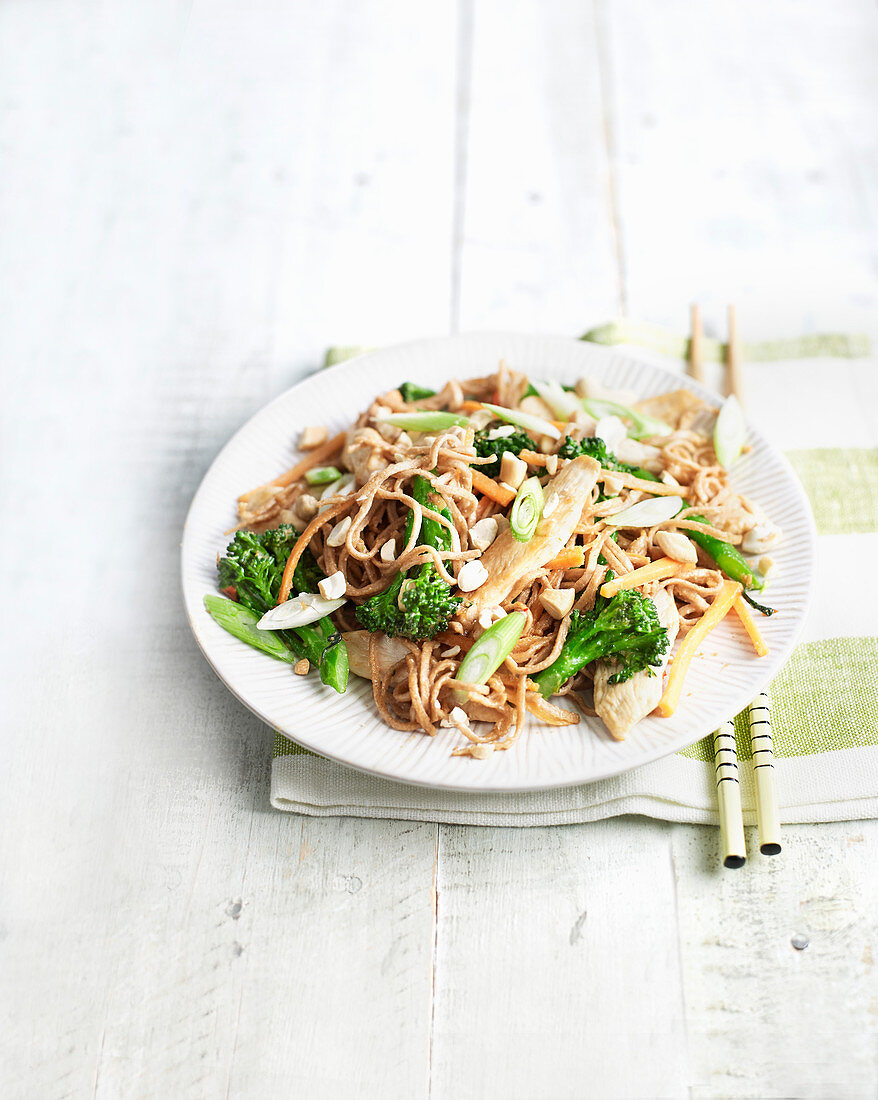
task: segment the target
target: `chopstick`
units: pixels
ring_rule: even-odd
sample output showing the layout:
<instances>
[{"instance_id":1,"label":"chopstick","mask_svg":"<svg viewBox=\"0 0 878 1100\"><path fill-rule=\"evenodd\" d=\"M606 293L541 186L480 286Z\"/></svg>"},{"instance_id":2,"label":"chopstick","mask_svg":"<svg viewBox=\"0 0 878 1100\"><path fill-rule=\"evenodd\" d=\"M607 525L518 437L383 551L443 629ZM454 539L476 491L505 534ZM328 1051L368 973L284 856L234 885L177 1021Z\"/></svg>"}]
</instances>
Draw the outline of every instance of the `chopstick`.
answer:
<instances>
[{"instance_id":1,"label":"chopstick","mask_svg":"<svg viewBox=\"0 0 878 1100\"><path fill-rule=\"evenodd\" d=\"M689 374L695 381L704 382L703 355L703 327L700 307L699 303L693 303L690 310L691 320L691 333L689 345Z\"/></svg>"},{"instance_id":2,"label":"chopstick","mask_svg":"<svg viewBox=\"0 0 878 1100\"><path fill-rule=\"evenodd\" d=\"M749 716L750 736L756 788L756 808L760 850L763 855L775 855L781 852L780 834L781 828L778 814L771 726L771 701L768 692L761 692L749 706Z\"/></svg>"},{"instance_id":3,"label":"chopstick","mask_svg":"<svg viewBox=\"0 0 878 1100\"><path fill-rule=\"evenodd\" d=\"M714 734L714 753L717 794L720 823L723 865L727 868L738 869L746 863L746 845L744 832L736 746L733 721L729 720Z\"/></svg>"},{"instance_id":4,"label":"chopstick","mask_svg":"<svg viewBox=\"0 0 878 1100\"><path fill-rule=\"evenodd\" d=\"M737 329L736 311L734 305L730 304L727 308L727 317L728 337L726 363L728 394L736 396L743 407L743 392L742 359Z\"/></svg>"}]
</instances>

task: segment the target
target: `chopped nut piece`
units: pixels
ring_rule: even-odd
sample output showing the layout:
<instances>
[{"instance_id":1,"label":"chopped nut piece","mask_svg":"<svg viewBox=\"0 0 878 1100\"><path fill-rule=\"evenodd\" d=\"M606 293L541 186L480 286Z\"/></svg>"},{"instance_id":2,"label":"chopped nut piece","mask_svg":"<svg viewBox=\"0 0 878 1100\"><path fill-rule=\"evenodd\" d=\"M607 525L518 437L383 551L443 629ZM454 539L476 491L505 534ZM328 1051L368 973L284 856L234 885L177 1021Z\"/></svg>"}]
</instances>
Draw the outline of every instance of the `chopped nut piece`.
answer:
<instances>
[{"instance_id":1,"label":"chopped nut piece","mask_svg":"<svg viewBox=\"0 0 878 1100\"><path fill-rule=\"evenodd\" d=\"M493 754L494 746L491 742L481 742L473 745L470 750L470 755L475 758L481 760L489 757Z\"/></svg>"},{"instance_id":2,"label":"chopped nut piece","mask_svg":"<svg viewBox=\"0 0 878 1100\"><path fill-rule=\"evenodd\" d=\"M305 450L311 450L320 446L328 440L328 429L324 426L308 426L302 431L299 442L300 449Z\"/></svg>"},{"instance_id":3,"label":"chopped nut piece","mask_svg":"<svg viewBox=\"0 0 878 1100\"><path fill-rule=\"evenodd\" d=\"M483 609L478 618L478 623L483 629L488 629L493 623L501 618L506 616L507 612L498 606Z\"/></svg>"},{"instance_id":4,"label":"chopped nut piece","mask_svg":"<svg viewBox=\"0 0 878 1100\"><path fill-rule=\"evenodd\" d=\"M396 542L395 538L391 538L382 545L379 556L383 562L390 562L394 560L396 555Z\"/></svg>"},{"instance_id":5,"label":"chopped nut piece","mask_svg":"<svg viewBox=\"0 0 878 1100\"><path fill-rule=\"evenodd\" d=\"M471 545L478 549L483 551L488 548L497 536L499 531L499 525L496 518L492 517L487 517L480 520L471 527L469 531L469 540Z\"/></svg>"},{"instance_id":6,"label":"chopped nut piece","mask_svg":"<svg viewBox=\"0 0 878 1100\"><path fill-rule=\"evenodd\" d=\"M550 476L553 476L557 473L559 461L558 455L554 454L550 454L546 456L545 469Z\"/></svg>"},{"instance_id":7,"label":"chopped nut piece","mask_svg":"<svg viewBox=\"0 0 878 1100\"><path fill-rule=\"evenodd\" d=\"M504 425L490 431L487 435L488 440L495 440L509 437L513 435L517 430L514 425Z\"/></svg>"},{"instance_id":8,"label":"chopped nut piece","mask_svg":"<svg viewBox=\"0 0 878 1100\"><path fill-rule=\"evenodd\" d=\"M304 493L298 499L293 510L303 519L307 521L316 515L318 508L318 501L311 493Z\"/></svg>"},{"instance_id":9,"label":"chopped nut piece","mask_svg":"<svg viewBox=\"0 0 878 1100\"><path fill-rule=\"evenodd\" d=\"M293 670L296 675L302 676L307 675L310 670L310 663L308 659L303 658L296 663Z\"/></svg>"},{"instance_id":10,"label":"chopped nut piece","mask_svg":"<svg viewBox=\"0 0 878 1100\"><path fill-rule=\"evenodd\" d=\"M500 479L512 488L517 490L527 476L528 470L527 463L508 451L504 451L501 459L500 472Z\"/></svg>"},{"instance_id":11,"label":"chopped nut piece","mask_svg":"<svg viewBox=\"0 0 878 1100\"><path fill-rule=\"evenodd\" d=\"M333 547L341 546L345 541L352 521L350 516L345 516L340 522L335 525L326 540L326 544Z\"/></svg>"},{"instance_id":12,"label":"chopped nut piece","mask_svg":"<svg viewBox=\"0 0 878 1100\"><path fill-rule=\"evenodd\" d=\"M655 542L666 556L676 561L687 563L697 563L697 551L690 539L680 532L674 531L658 531L655 536Z\"/></svg>"},{"instance_id":13,"label":"chopped nut piece","mask_svg":"<svg viewBox=\"0 0 878 1100\"><path fill-rule=\"evenodd\" d=\"M338 570L330 576L325 578L318 583L319 594L328 600L337 599L346 595L346 580L344 574Z\"/></svg>"},{"instance_id":14,"label":"chopped nut piece","mask_svg":"<svg viewBox=\"0 0 878 1100\"><path fill-rule=\"evenodd\" d=\"M540 602L547 612L554 618L560 620L564 618L571 610L576 597L574 589L547 589L542 592L539 597Z\"/></svg>"},{"instance_id":15,"label":"chopped nut piece","mask_svg":"<svg viewBox=\"0 0 878 1100\"><path fill-rule=\"evenodd\" d=\"M478 560L466 562L460 569L456 579L459 590L466 592L473 591L481 586L488 578L488 572L482 563Z\"/></svg>"}]
</instances>

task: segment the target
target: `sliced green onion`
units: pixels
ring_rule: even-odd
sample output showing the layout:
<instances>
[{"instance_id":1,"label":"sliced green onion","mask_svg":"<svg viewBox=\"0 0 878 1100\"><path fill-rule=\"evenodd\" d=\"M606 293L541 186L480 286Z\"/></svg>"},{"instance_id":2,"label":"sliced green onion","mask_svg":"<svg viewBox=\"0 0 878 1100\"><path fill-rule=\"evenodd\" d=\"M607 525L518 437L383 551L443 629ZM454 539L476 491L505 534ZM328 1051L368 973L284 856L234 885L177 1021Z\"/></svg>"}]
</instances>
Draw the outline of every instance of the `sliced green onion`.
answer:
<instances>
[{"instance_id":1,"label":"sliced green onion","mask_svg":"<svg viewBox=\"0 0 878 1100\"><path fill-rule=\"evenodd\" d=\"M206 609L213 619L224 629L235 637L274 658L290 663L296 662L297 658L283 643L277 636L270 632L261 630L257 626L259 616L240 603L217 595L206 595L203 602Z\"/></svg>"},{"instance_id":2,"label":"sliced green onion","mask_svg":"<svg viewBox=\"0 0 878 1100\"><path fill-rule=\"evenodd\" d=\"M282 630L302 627L315 622L335 612L347 602L346 598L328 599L314 593L301 593L267 611L258 622L260 630Z\"/></svg>"},{"instance_id":3,"label":"sliced green onion","mask_svg":"<svg viewBox=\"0 0 878 1100\"><path fill-rule=\"evenodd\" d=\"M620 512L605 517L605 521L609 526L628 527L650 527L673 518L683 507L683 500L678 496L664 496L649 498L638 502Z\"/></svg>"},{"instance_id":4,"label":"sliced green onion","mask_svg":"<svg viewBox=\"0 0 878 1100\"><path fill-rule=\"evenodd\" d=\"M325 466L323 467L316 467L306 472L305 479L310 485L321 485L336 481L340 479L342 475L341 471L335 466Z\"/></svg>"},{"instance_id":5,"label":"sliced green onion","mask_svg":"<svg viewBox=\"0 0 878 1100\"><path fill-rule=\"evenodd\" d=\"M525 543L531 539L542 514L545 501L542 485L537 477L530 477L523 482L517 492L510 514L511 531L517 541Z\"/></svg>"},{"instance_id":6,"label":"sliced green onion","mask_svg":"<svg viewBox=\"0 0 878 1100\"><path fill-rule=\"evenodd\" d=\"M404 430L424 432L439 431L456 426L466 426L470 423L467 417L444 411L415 411L390 414L381 418L383 422L394 425Z\"/></svg>"},{"instance_id":7,"label":"sliced green onion","mask_svg":"<svg viewBox=\"0 0 878 1100\"><path fill-rule=\"evenodd\" d=\"M560 439L562 433L552 422L540 417L517 410L513 410L508 408L483 402L483 407L493 412L498 418L521 427L538 435L546 435L554 439Z\"/></svg>"},{"instance_id":8,"label":"sliced green onion","mask_svg":"<svg viewBox=\"0 0 878 1100\"><path fill-rule=\"evenodd\" d=\"M726 469L730 468L741 455L746 436L746 427L742 409L736 397L732 394L726 400L718 415L714 431L714 448L719 462Z\"/></svg>"},{"instance_id":9,"label":"sliced green onion","mask_svg":"<svg viewBox=\"0 0 878 1100\"><path fill-rule=\"evenodd\" d=\"M664 436L671 433L672 428L664 422L616 402L607 400L582 398L581 404L585 411L596 419L609 415L614 415L630 422L628 433L632 438L639 439L652 436Z\"/></svg>"},{"instance_id":10,"label":"sliced green onion","mask_svg":"<svg viewBox=\"0 0 878 1100\"><path fill-rule=\"evenodd\" d=\"M526 616L521 612L511 612L490 626L471 648L459 667L456 678L460 681L470 684L484 684L510 654L521 635L526 621ZM455 694L459 702L466 700L466 693L458 690Z\"/></svg>"},{"instance_id":11,"label":"sliced green onion","mask_svg":"<svg viewBox=\"0 0 878 1100\"><path fill-rule=\"evenodd\" d=\"M559 419L570 420L581 407L580 401L576 395L566 391L557 380L553 379L548 381L532 380L531 384L537 394L552 410Z\"/></svg>"}]
</instances>

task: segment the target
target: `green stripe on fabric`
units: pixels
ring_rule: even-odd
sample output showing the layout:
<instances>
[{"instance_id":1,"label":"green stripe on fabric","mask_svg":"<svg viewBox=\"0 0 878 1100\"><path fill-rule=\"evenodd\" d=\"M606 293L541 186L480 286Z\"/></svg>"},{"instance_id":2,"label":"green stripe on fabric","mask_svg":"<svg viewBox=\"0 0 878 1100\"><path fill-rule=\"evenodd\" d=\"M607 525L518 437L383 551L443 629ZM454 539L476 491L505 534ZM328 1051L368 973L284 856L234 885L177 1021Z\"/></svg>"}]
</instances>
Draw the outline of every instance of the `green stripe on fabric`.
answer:
<instances>
[{"instance_id":1,"label":"green stripe on fabric","mask_svg":"<svg viewBox=\"0 0 878 1100\"><path fill-rule=\"evenodd\" d=\"M272 755L273 758L301 755L316 756L314 754L279 733L275 733Z\"/></svg>"},{"instance_id":2,"label":"green stripe on fabric","mask_svg":"<svg viewBox=\"0 0 878 1100\"><path fill-rule=\"evenodd\" d=\"M800 645L772 685L772 728L775 754L778 758L803 756L836 750L878 745L878 637L856 637L829 639ZM750 759L748 720L745 710L735 718L735 729L739 758ZM681 755L707 762L713 762L712 740L708 738L682 751Z\"/></svg>"},{"instance_id":3,"label":"green stripe on fabric","mask_svg":"<svg viewBox=\"0 0 878 1100\"><path fill-rule=\"evenodd\" d=\"M844 534L878 532L878 449L860 448L797 450L786 452L809 497L819 534Z\"/></svg>"},{"instance_id":4,"label":"green stripe on fabric","mask_svg":"<svg viewBox=\"0 0 878 1100\"><path fill-rule=\"evenodd\" d=\"M742 355L745 360L760 362L820 357L841 358L865 357L871 355L871 343L869 337L863 334L826 333L808 335L794 338L742 343ZM689 338L657 325L626 320L621 320L599 326L588 331L580 339L602 345L631 344L642 346L673 358L687 359L689 351ZM703 357L705 361L721 363L726 359L727 345L719 340L705 338L703 342Z\"/></svg>"}]
</instances>

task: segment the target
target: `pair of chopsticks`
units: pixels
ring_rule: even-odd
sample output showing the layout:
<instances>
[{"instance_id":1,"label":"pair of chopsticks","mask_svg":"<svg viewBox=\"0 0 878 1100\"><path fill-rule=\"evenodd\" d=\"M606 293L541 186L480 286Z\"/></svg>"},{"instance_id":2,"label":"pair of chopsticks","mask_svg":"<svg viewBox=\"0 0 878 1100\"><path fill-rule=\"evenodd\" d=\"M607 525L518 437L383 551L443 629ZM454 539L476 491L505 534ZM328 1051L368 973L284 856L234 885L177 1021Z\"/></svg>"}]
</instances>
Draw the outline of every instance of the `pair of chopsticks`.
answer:
<instances>
[{"instance_id":1,"label":"pair of chopsticks","mask_svg":"<svg viewBox=\"0 0 878 1100\"><path fill-rule=\"evenodd\" d=\"M761 854L774 855L781 851L780 828L774 772L774 760L771 727L771 704L769 694L762 691L749 706L749 724L756 790L757 822ZM728 868L741 868L746 861L746 844L743 823L737 753L733 721L729 720L714 735L715 770L722 845L723 865ZM729 305L727 314L728 336L726 364L726 381L729 394L734 394L742 404L742 360L734 305ZM703 327L699 304L691 306L691 333L689 353L689 373L694 380L704 383L703 352Z\"/></svg>"}]
</instances>

